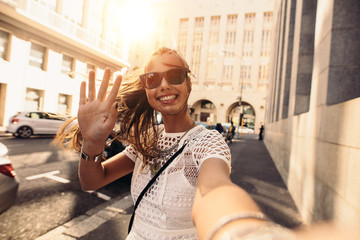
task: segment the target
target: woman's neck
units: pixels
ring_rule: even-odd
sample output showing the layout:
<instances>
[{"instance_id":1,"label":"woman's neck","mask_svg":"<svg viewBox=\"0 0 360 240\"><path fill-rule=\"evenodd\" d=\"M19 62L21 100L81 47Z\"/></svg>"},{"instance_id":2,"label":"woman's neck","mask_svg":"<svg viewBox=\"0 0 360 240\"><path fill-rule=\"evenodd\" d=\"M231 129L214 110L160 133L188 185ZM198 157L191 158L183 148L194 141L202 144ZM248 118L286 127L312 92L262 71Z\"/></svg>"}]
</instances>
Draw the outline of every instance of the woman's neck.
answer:
<instances>
[{"instance_id":1,"label":"woman's neck","mask_svg":"<svg viewBox=\"0 0 360 240\"><path fill-rule=\"evenodd\" d=\"M190 116L191 115L187 114L182 117L178 116L163 116L163 121L165 129L166 132L169 133L184 132L188 130L192 127L193 127L194 121Z\"/></svg>"}]
</instances>

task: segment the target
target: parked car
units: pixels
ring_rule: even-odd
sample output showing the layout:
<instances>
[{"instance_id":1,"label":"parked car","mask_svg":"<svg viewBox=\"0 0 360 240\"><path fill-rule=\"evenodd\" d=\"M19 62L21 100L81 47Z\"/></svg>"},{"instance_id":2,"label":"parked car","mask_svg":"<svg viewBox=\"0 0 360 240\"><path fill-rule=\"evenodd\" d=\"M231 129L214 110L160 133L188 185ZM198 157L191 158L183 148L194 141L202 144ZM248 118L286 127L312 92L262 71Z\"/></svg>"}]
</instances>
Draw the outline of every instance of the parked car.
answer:
<instances>
[{"instance_id":1,"label":"parked car","mask_svg":"<svg viewBox=\"0 0 360 240\"><path fill-rule=\"evenodd\" d=\"M4 212L7 209L13 204L16 198L18 190L19 184L19 182L16 176L15 172L13 168L10 160L8 156L8 150L6 146L0 142L0 213Z\"/></svg>"},{"instance_id":2,"label":"parked car","mask_svg":"<svg viewBox=\"0 0 360 240\"><path fill-rule=\"evenodd\" d=\"M28 138L32 135L45 134L56 134L60 127L65 123L66 117L58 114L47 112L33 111L28 112L19 112L13 116L9 119L9 123L7 127L6 132L11 133L16 137L24 138Z\"/></svg>"},{"instance_id":3,"label":"parked car","mask_svg":"<svg viewBox=\"0 0 360 240\"><path fill-rule=\"evenodd\" d=\"M198 125L202 125L206 128L212 130L212 129L216 129L216 126L214 125L210 125L206 123L200 122L194 122Z\"/></svg>"},{"instance_id":4,"label":"parked car","mask_svg":"<svg viewBox=\"0 0 360 240\"><path fill-rule=\"evenodd\" d=\"M254 134L254 130L250 128L243 126L238 130L239 134L241 132L247 134Z\"/></svg>"}]
</instances>

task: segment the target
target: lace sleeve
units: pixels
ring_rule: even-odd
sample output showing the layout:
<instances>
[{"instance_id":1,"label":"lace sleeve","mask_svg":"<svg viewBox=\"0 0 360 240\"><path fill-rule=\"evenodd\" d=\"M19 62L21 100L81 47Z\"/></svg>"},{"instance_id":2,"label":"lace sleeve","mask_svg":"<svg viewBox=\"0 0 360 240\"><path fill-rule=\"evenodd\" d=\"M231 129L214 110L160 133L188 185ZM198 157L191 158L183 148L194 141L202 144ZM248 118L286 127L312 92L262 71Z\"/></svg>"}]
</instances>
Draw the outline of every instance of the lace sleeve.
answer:
<instances>
[{"instance_id":1,"label":"lace sleeve","mask_svg":"<svg viewBox=\"0 0 360 240\"><path fill-rule=\"evenodd\" d=\"M205 160L212 158L217 158L222 160L226 162L231 171L231 155L230 150L228 146L219 132L215 130L210 130L205 133L197 142L192 150L194 159L199 166L200 167Z\"/></svg>"},{"instance_id":2,"label":"lace sleeve","mask_svg":"<svg viewBox=\"0 0 360 240\"><path fill-rule=\"evenodd\" d=\"M123 153L128 157L134 162L136 161L137 156L137 152L133 146L131 145L127 146L124 150Z\"/></svg>"}]
</instances>

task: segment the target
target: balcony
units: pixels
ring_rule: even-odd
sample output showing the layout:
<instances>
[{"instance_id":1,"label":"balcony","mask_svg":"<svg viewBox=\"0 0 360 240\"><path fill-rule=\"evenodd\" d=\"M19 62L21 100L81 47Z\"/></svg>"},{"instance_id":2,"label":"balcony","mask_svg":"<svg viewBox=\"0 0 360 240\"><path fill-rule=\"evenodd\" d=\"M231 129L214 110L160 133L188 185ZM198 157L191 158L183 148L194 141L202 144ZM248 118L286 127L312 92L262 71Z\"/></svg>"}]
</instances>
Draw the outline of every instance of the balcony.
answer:
<instances>
[{"instance_id":1,"label":"balcony","mask_svg":"<svg viewBox=\"0 0 360 240\"><path fill-rule=\"evenodd\" d=\"M33 0L2 0L2 2L11 7L19 14L32 20L71 39L96 51L98 51L117 61L122 62L126 65L127 60L123 57L127 55L123 51L112 43L104 40L97 35L88 31L84 28L75 23L61 15L53 11Z\"/></svg>"}]
</instances>

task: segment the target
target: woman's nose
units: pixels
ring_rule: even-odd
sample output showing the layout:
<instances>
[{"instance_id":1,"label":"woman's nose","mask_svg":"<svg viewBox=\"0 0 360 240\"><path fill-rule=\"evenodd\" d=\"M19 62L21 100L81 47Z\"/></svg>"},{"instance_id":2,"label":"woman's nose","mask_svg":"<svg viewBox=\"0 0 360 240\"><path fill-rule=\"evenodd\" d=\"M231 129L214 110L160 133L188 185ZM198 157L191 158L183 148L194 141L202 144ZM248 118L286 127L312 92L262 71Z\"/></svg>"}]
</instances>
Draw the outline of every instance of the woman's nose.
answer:
<instances>
[{"instance_id":1,"label":"woman's nose","mask_svg":"<svg viewBox=\"0 0 360 240\"><path fill-rule=\"evenodd\" d=\"M170 88L170 84L169 83L165 77L164 75L161 80L160 87L163 88Z\"/></svg>"}]
</instances>

